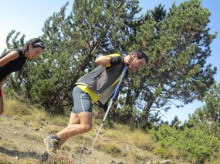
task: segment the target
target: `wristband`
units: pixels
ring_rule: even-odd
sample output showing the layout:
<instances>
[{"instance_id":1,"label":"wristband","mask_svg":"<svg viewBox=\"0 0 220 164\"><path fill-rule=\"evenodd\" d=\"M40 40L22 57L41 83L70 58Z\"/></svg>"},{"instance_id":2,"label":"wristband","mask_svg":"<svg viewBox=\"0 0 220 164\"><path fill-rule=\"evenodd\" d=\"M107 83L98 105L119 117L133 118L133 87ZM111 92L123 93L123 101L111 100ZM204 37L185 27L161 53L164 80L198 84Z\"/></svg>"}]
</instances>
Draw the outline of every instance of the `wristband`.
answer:
<instances>
[{"instance_id":1,"label":"wristband","mask_svg":"<svg viewBox=\"0 0 220 164\"><path fill-rule=\"evenodd\" d=\"M124 62L124 58L120 56L116 56L118 57L110 57L110 65L116 65Z\"/></svg>"}]
</instances>

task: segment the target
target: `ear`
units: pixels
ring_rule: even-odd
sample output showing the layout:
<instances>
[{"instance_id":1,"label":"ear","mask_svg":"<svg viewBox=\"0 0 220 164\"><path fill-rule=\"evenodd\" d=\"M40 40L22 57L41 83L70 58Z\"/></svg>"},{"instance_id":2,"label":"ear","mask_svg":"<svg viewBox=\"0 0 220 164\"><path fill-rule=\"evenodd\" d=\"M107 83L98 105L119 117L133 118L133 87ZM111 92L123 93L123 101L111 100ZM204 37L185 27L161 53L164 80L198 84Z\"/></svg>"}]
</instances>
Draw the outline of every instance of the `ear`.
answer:
<instances>
[{"instance_id":1,"label":"ear","mask_svg":"<svg viewBox=\"0 0 220 164\"><path fill-rule=\"evenodd\" d=\"M132 55L132 57L136 58L137 56L136 52L135 54Z\"/></svg>"},{"instance_id":2,"label":"ear","mask_svg":"<svg viewBox=\"0 0 220 164\"><path fill-rule=\"evenodd\" d=\"M31 49L32 48L33 50L33 46L31 45L29 45L28 48Z\"/></svg>"}]
</instances>

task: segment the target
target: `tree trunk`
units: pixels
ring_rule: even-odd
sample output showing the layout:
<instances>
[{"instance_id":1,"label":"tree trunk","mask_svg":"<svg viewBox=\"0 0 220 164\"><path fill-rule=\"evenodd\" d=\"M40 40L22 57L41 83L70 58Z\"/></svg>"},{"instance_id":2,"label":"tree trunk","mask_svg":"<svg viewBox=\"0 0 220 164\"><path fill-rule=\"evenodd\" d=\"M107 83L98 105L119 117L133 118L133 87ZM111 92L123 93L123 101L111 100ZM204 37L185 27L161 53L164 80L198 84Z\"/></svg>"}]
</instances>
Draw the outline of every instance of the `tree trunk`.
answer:
<instances>
[{"instance_id":1,"label":"tree trunk","mask_svg":"<svg viewBox=\"0 0 220 164\"><path fill-rule=\"evenodd\" d=\"M144 108L145 113L146 111L145 117L147 122L149 122L150 109L153 104L154 100L149 100L151 101L147 102L147 104Z\"/></svg>"}]
</instances>

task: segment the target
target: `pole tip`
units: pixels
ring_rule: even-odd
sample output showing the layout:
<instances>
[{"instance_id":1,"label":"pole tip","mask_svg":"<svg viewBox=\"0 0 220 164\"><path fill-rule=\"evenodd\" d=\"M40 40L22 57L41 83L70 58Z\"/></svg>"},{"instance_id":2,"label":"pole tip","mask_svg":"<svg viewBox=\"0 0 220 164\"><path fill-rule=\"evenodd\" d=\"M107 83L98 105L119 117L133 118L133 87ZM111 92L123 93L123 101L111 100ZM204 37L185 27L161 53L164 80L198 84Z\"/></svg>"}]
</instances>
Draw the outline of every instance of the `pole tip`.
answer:
<instances>
[{"instance_id":1,"label":"pole tip","mask_svg":"<svg viewBox=\"0 0 220 164\"><path fill-rule=\"evenodd\" d=\"M92 153L92 149L91 148L88 152L88 154L91 154Z\"/></svg>"}]
</instances>

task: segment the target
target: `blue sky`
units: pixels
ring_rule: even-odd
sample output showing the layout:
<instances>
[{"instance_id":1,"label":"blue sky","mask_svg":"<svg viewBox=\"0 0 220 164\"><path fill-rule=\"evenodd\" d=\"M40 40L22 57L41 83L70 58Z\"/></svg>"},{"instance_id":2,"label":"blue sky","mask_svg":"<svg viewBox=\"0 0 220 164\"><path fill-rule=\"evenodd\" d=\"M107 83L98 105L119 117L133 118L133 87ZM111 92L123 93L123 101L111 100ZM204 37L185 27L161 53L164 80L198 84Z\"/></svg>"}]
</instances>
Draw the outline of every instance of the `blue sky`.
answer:
<instances>
[{"instance_id":1,"label":"blue sky","mask_svg":"<svg viewBox=\"0 0 220 164\"><path fill-rule=\"evenodd\" d=\"M27 39L40 36L43 32L42 33L42 28L46 19L54 13L59 11L62 6L68 1L66 0L39 0L35 1L29 0L1 0L0 3L0 53L4 50L6 37L11 30L15 30L21 32L21 34L25 34ZM211 13L209 26L212 34L220 29L220 17L219 19L220 11L220 0L203 0L202 6L208 8ZM178 109L174 107L166 113L164 113L163 120L167 120L170 121L177 115L182 122L188 118L188 114L192 114L195 110L197 108L202 106L202 102L196 101L195 102ZM215 40L211 44L212 53L211 57L208 58L207 63L211 63L212 65L216 67L220 70L220 38L219 34ZM153 9L157 5L161 3L168 11L174 1L172 0L140 0L140 6L143 8L142 13L144 13L149 9ZM220 84L220 75L219 70L215 76L216 81ZM176 5L180 4L184 0L176 0ZM70 11L73 0L71 0L68 9Z\"/></svg>"}]
</instances>

